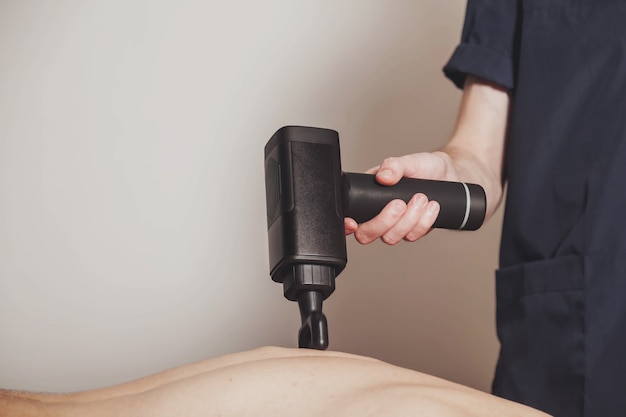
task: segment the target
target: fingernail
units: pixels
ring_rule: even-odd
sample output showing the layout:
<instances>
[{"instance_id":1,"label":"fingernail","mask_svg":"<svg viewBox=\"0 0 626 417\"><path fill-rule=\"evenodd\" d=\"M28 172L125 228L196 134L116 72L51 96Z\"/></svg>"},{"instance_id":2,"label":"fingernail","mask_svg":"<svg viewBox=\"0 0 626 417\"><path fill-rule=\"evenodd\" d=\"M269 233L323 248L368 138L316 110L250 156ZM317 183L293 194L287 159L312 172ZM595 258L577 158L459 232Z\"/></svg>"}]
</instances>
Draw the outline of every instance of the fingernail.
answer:
<instances>
[{"instance_id":1,"label":"fingernail","mask_svg":"<svg viewBox=\"0 0 626 417\"><path fill-rule=\"evenodd\" d=\"M414 198L413 203L414 207L418 208L422 208L428 201L426 197L423 195L419 195Z\"/></svg>"},{"instance_id":2,"label":"fingernail","mask_svg":"<svg viewBox=\"0 0 626 417\"><path fill-rule=\"evenodd\" d=\"M379 171L377 175L383 177L388 177L388 178L392 177L392 171L385 169L387 170Z\"/></svg>"},{"instance_id":3,"label":"fingernail","mask_svg":"<svg viewBox=\"0 0 626 417\"><path fill-rule=\"evenodd\" d=\"M396 202L392 204L391 208L391 212L394 214L401 214L404 209L404 205L399 202Z\"/></svg>"},{"instance_id":4,"label":"fingernail","mask_svg":"<svg viewBox=\"0 0 626 417\"><path fill-rule=\"evenodd\" d=\"M429 203L428 208L427 206L427 211L430 215L431 214L437 211L439 207L438 203L434 202Z\"/></svg>"}]
</instances>

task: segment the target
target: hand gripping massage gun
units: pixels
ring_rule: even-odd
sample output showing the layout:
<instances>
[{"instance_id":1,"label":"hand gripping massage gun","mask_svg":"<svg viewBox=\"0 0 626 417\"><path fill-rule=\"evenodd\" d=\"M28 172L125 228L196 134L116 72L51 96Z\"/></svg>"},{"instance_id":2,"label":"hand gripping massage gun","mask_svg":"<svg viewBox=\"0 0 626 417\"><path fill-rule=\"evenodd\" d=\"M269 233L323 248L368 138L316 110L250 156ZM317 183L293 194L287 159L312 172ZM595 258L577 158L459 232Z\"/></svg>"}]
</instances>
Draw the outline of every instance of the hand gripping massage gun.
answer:
<instances>
[{"instance_id":1,"label":"hand gripping massage gun","mask_svg":"<svg viewBox=\"0 0 626 417\"><path fill-rule=\"evenodd\" d=\"M322 302L335 290L335 279L345 267L347 258L344 217L350 217L361 223L373 218L392 199L401 199L408 202L415 193L423 193L430 199L440 203L440 213L434 224L435 228L476 230L483 224L486 208L486 196L481 186L472 184L403 178L395 186L383 186L377 183L373 174L343 173L340 161L339 137L336 131L312 127L286 126L278 130L265 145L265 172L270 271L272 280L283 284L285 298L298 302L302 323L298 336L299 347L323 350L328 347L327 319L322 312Z\"/></svg>"}]
</instances>

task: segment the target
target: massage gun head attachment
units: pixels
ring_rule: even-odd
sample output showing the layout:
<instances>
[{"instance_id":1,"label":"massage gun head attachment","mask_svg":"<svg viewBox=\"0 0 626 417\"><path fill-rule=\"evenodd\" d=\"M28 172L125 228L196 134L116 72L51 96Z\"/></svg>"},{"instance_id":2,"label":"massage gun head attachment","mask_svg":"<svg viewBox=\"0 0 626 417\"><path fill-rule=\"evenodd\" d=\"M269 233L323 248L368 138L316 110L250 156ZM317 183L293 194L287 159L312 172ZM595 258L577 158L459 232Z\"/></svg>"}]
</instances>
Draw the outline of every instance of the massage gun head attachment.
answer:
<instances>
[{"instance_id":1,"label":"massage gun head attachment","mask_svg":"<svg viewBox=\"0 0 626 417\"><path fill-rule=\"evenodd\" d=\"M327 321L322 312L322 301L332 294L335 288L335 278L344 269L347 262L347 255L343 221L344 217L341 201L341 188L342 174L340 160L338 132L326 129L292 126L280 128L265 146L266 197L270 268L272 280L283 284L285 298L298 302L302 320L299 336L299 346L325 350L328 345Z\"/></svg>"}]
</instances>

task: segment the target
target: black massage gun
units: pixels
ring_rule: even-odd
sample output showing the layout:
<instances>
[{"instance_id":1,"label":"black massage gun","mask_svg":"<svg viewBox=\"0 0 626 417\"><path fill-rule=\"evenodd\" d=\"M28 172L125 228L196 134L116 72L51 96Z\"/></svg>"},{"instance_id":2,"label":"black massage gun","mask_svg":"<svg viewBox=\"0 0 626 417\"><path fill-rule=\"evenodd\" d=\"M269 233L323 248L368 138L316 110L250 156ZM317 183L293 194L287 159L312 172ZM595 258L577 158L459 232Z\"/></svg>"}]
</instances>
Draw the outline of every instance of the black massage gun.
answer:
<instances>
[{"instance_id":1,"label":"black massage gun","mask_svg":"<svg viewBox=\"0 0 626 417\"><path fill-rule=\"evenodd\" d=\"M344 217L350 217L361 223L373 218L392 199L402 199L407 203L414 194L421 193L440 203L440 212L433 227L447 229L476 230L483 224L486 208L486 196L481 186L472 184L404 178L395 186L384 186L377 183L373 174L343 173L340 161L339 137L336 131L312 127L286 126L278 130L265 145L265 171L270 270L272 280L283 283L285 298L298 302L303 326L299 329L299 347L325 350L328 346L327 320L322 311L322 302L335 290L335 280L347 263L346 239L344 229Z\"/></svg>"}]
</instances>

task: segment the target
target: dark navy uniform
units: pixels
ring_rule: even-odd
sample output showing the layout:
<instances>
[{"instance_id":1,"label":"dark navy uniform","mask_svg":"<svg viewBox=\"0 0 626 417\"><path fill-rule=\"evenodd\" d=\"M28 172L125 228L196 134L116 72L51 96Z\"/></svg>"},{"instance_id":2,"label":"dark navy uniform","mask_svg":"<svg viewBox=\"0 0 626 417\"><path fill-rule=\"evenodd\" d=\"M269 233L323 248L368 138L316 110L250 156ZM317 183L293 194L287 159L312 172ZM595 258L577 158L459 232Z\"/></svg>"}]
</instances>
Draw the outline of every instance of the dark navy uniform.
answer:
<instances>
[{"instance_id":1,"label":"dark navy uniform","mask_svg":"<svg viewBox=\"0 0 626 417\"><path fill-rule=\"evenodd\" d=\"M512 104L509 134L507 138L506 173L508 188L501 246L500 267L496 274L497 324L501 348L492 390L495 394L529 405L561 417L626 417L626 214L626 0L469 0L461 43L444 69L447 76L461 87L468 73L503 86L511 91Z\"/></svg>"}]
</instances>

